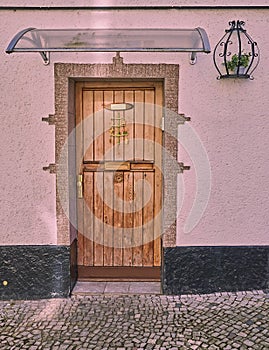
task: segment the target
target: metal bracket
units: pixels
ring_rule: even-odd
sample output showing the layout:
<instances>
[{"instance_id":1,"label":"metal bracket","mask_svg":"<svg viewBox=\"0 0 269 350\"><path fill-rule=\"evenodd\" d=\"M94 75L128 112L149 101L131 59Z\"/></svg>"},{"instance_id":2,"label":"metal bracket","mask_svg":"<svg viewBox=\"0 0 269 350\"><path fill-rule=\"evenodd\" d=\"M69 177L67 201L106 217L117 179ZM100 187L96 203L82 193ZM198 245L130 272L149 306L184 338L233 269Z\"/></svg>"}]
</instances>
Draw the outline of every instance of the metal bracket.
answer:
<instances>
[{"instance_id":1,"label":"metal bracket","mask_svg":"<svg viewBox=\"0 0 269 350\"><path fill-rule=\"evenodd\" d=\"M42 117L42 121L46 122L50 125L55 125L55 116L51 114L50 113L48 117Z\"/></svg>"},{"instance_id":2,"label":"metal bracket","mask_svg":"<svg viewBox=\"0 0 269 350\"><path fill-rule=\"evenodd\" d=\"M190 61L188 62L192 65L196 64L197 60L197 53L195 52L191 52L190 57Z\"/></svg>"},{"instance_id":3,"label":"metal bracket","mask_svg":"<svg viewBox=\"0 0 269 350\"><path fill-rule=\"evenodd\" d=\"M189 166L185 166L183 162L179 162L178 165L179 163L180 173L182 173L186 170L190 170L191 167Z\"/></svg>"},{"instance_id":4,"label":"metal bracket","mask_svg":"<svg viewBox=\"0 0 269 350\"><path fill-rule=\"evenodd\" d=\"M120 52L116 52L115 56L112 58L114 66L115 65L122 65L124 64L123 59L124 58L120 56Z\"/></svg>"},{"instance_id":5,"label":"metal bracket","mask_svg":"<svg viewBox=\"0 0 269 350\"><path fill-rule=\"evenodd\" d=\"M179 124L183 124L187 121L191 121L191 117L186 117L185 114L178 114L180 118L179 122L177 123Z\"/></svg>"},{"instance_id":6,"label":"metal bracket","mask_svg":"<svg viewBox=\"0 0 269 350\"><path fill-rule=\"evenodd\" d=\"M47 52L41 51L40 54L42 58L44 66L45 65L49 65L50 63L50 52Z\"/></svg>"},{"instance_id":7,"label":"metal bracket","mask_svg":"<svg viewBox=\"0 0 269 350\"><path fill-rule=\"evenodd\" d=\"M49 171L51 175L52 174L56 174L56 165L55 163L51 163L47 166L43 167L44 172L45 171Z\"/></svg>"}]
</instances>

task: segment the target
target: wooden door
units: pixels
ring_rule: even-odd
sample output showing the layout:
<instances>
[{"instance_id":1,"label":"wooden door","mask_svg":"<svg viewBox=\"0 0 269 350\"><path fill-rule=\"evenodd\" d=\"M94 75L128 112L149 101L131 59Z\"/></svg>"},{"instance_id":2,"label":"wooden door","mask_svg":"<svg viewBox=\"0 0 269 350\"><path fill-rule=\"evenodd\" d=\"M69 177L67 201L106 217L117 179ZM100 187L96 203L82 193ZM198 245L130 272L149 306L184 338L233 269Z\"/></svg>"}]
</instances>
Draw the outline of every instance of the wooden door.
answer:
<instances>
[{"instance_id":1,"label":"wooden door","mask_svg":"<svg viewBox=\"0 0 269 350\"><path fill-rule=\"evenodd\" d=\"M163 99L161 82L129 81L108 81L104 82L94 81L92 82L79 82L76 86L76 124L77 170L83 180L83 198L78 198L77 202L78 212L78 274L80 280L160 280L161 254L162 197L162 128L162 109Z\"/></svg>"}]
</instances>

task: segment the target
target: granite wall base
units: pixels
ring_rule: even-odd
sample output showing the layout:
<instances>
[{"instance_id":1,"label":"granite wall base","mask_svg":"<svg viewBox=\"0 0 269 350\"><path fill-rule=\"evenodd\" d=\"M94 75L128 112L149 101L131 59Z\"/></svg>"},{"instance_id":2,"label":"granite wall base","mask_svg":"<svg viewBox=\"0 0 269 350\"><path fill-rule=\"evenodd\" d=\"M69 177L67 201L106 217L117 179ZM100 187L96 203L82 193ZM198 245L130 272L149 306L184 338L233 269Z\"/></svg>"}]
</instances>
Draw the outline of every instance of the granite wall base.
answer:
<instances>
[{"instance_id":1,"label":"granite wall base","mask_svg":"<svg viewBox=\"0 0 269 350\"><path fill-rule=\"evenodd\" d=\"M72 253L75 249L74 246L43 246L0 246L0 299L4 300L17 299L30 299L57 298L68 297L75 279L75 268L70 269L72 258Z\"/></svg>"},{"instance_id":2,"label":"granite wall base","mask_svg":"<svg viewBox=\"0 0 269 350\"><path fill-rule=\"evenodd\" d=\"M163 255L163 275L162 282L164 294L201 294L225 291L264 290L269 289L269 246L243 246L239 247L180 247L164 248ZM76 241L70 246L0 246L0 300L20 299L64 298L69 296L77 278L76 263Z\"/></svg>"},{"instance_id":3,"label":"granite wall base","mask_svg":"<svg viewBox=\"0 0 269 350\"><path fill-rule=\"evenodd\" d=\"M225 292L234 291L261 290L266 290L269 286L269 246L224 246L220 247L182 247L164 248L163 271L163 290L164 294L202 294L225 291Z\"/></svg>"}]
</instances>

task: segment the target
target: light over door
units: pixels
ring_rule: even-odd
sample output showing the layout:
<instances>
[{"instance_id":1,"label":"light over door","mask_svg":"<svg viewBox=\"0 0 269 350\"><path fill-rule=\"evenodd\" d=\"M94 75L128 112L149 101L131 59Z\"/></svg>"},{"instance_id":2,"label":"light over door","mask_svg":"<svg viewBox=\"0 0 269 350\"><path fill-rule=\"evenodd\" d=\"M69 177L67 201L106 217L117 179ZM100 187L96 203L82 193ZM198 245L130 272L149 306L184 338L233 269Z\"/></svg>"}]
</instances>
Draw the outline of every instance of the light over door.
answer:
<instances>
[{"instance_id":1,"label":"light over door","mask_svg":"<svg viewBox=\"0 0 269 350\"><path fill-rule=\"evenodd\" d=\"M81 175L79 179L83 188L83 194L78 192L79 197L77 201L78 213L78 274L80 280L160 280L161 254L162 196L162 128L162 82L109 81L103 82L77 82L76 91L76 124L77 170Z\"/></svg>"}]
</instances>

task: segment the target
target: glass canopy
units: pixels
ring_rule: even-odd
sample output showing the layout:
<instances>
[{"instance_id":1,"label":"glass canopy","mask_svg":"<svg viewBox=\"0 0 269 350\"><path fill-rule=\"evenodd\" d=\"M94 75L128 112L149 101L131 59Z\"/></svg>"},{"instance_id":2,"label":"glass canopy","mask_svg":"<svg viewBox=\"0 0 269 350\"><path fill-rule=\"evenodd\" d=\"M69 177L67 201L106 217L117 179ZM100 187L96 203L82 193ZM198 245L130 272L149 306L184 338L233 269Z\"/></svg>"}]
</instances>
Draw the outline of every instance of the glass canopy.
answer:
<instances>
[{"instance_id":1,"label":"glass canopy","mask_svg":"<svg viewBox=\"0 0 269 350\"><path fill-rule=\"evenodd\" d=\"M43 29L27 28L16 34L6 49L6 53L21 52L40 52L45 62L49 60L48 53L51 52L107 52L111 51L128 52L156 52L191 52L194 60L196 52L201 52L210 53L210 46L207 34L203 28L185 29Z\"/></svg>"}]
</instances>

